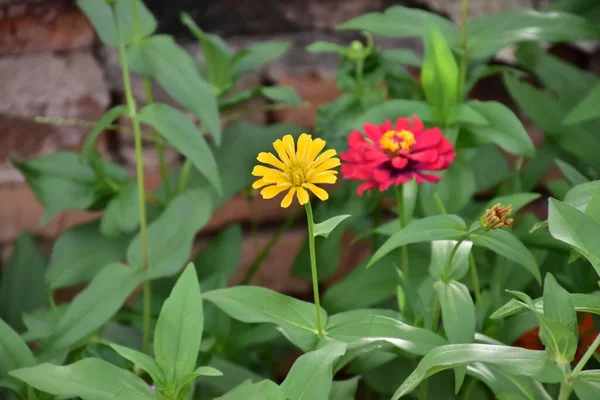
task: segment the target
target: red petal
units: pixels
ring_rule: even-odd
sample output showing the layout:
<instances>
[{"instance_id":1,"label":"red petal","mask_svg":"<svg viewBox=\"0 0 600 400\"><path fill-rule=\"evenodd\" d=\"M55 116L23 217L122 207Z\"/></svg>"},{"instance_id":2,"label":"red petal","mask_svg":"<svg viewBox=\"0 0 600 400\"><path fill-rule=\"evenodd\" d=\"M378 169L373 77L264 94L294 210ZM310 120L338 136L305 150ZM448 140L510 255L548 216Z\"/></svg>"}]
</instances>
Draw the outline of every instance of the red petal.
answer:
<instances>
[{"instance_id":1,"label":"red petal","mask_svg":"<svg viewBox=\"0 0 600 400\"><path fill-rule=\"evenodd\" d=\"M377 182L382 183L386 182L390 180L391 175L389 171L380 169L376 169L373 173L373 177Z\"/></svg>"},{"instance_id":2,"label":"red petal","mask_svg":"<svg viewBox=\"0 0 600 400\"><path fill-rule=\"evenodd\" d=\"M409 131L411 130L410 125L410 120L406 118L398 118L395 125L396 125L396 131L401 132L399 131L405 130Z\"/></svg>"},{"instance_id":3,"label":"red petal","mask_svg":"<svg viewBox=\"0 0 600 400\"><path fill-rule=\"evenodd\" d=\"M405 168L408 162L408 161L406 158L400 157L397 156L392 159L392 164L395 168L400 169L401 169Z\"/></svg>"},{"instance_id":4,"label":"red petal","mask_svg":"<svg viewBox=\"0 0 600 400\"><path fill-rule=\"evenodd\" d=\"M364 138L360 132L358 131L352 131L349 135L348 140L350 148L351 147L360 147L365 142Z\"/></svg>"},{"instance_id":5,"label":"red petal","mask_svg":"<svg viewBox=\"0 0 600 400\"><path fill-rule=\"evenodd\" d=\"M442 136L441 142L438 146L438 151L441 153L455 153L454 148L452 144L447 138Z\"/></svg>"},{"instance_id":6,"label":"red petal","mask_svg":"<svg viewBox=\"0 0 600 400\"><path fill-rule=\"evenodd\" d=\"M424 179L425 180L432 183L436 183L439 182L440 178L440 176L432 175L428 174L418 173L417 175Z\"/></svg>"},{"instance_id":7,"label":"red petal","mask_svg":"<svg viewBox=\"0 0 600 400\"><path fill-rule=\"evenodd\" d=\"M422 163L432 163L436 161L437 161L439 154L437 150L435 149L431 149L433 150L429 150L414 152L409 155L409 156L412 160L421 162Z\"/></svg>"},{"instance_id":8,"label":"red petal","mask_svg":"<svg viewBox=\"0 0 600 400\"><path fill-rule=\"evenodd\" d=\"M362 197L365 191L367 190L371 190L377 187L377 184L373 181L367 181L358 186L357 190L357 194Z\"/></svg>"},{"instance_id":9,"label":"red petal","mask_svg":"<svg viewBox=\"0 0 600 400\"><path fill-rule=\"evenodd\" d=\"M379 143L380 140L383 133L378 126L372 123L368 123L362 126L364 131L368 137L370 139L375 143Z\"/></svg>"},{"instance_id":10,"label":"red petal","mask_svg":"<svg viewBox=\"0 0 600 400\"><path fill-rule=\"evenodd\" d=\"M412 179L413 175L412 171L407 173L403 173L399 175L395 178L395 185L404 184L408 182Z\"/></svg>"},{"instance_id":11,"label":"red petal","mask_svg":"<svg viewBox=\"0 0 600 400\"><path fill-rule=\"evenodd\" d=\"M391 122L388 120L379 126L379 127L381 134L382 134L388 131L393 130Z\"/></svg>"},{"instance_id":12,"label":"red petal","mask_svg":"<svg viewBox=\"0 0 600 400\"><path fill-rule=\"evenodd\" d=\"M413 151L417 151L439 146L440 141L444 139L441 131L437 128L432 128L434 129L429 129L416 134L415 135L416 143L413 147Z\"/></svg>"},{"instance_id":13,"label":"red petal","mask_svg":"<svg viewBox=\"0 0 600 400\"><path fill-rule=\"evenodd\" d=\"M415 134L421 133L423 130L424 126L421 120L415 115L413 117L412 132Z\"/></svg>"}]
</instances>

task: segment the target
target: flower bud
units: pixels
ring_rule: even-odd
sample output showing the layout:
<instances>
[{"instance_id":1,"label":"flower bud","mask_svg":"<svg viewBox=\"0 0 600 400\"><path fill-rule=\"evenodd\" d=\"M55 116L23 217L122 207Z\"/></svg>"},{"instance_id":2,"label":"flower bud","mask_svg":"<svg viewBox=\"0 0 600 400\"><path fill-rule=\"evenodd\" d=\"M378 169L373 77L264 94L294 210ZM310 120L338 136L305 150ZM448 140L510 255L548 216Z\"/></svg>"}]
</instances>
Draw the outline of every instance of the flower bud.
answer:
<instances>
[{"instance_id":1,"label":"flower bud","mask_svg":"<svg viewBox=\"0 0 600 400\"><path fill-rule=\"evenodd\" d=\"M512 212L512 205L502 206L501 203L498 203L490 209L486 209L486 210L480 219L480 223L483 229L487 231L497 229L503 227L507 227L512 225L513 219L507 218Z\"/></svg>"}]
</instances>

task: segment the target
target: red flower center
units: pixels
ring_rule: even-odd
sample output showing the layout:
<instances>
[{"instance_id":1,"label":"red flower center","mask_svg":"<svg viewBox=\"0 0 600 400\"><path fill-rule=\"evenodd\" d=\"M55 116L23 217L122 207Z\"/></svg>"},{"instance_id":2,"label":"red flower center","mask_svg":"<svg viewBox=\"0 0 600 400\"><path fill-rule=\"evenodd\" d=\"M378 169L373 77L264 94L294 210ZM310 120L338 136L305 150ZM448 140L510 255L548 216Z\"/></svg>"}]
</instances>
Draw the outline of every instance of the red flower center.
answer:
<instances>
[{"instance_id":1,"label":"red flower center","mask_svg":"<svg viewBox=\"0 0 600 400\"><path fill-rule=\"evenodd\" d=\"M416 142L415 137L413 133L407 130L396 131L394 130L389 130L383 134L379 142L380 147L386 152L391 154L395 154L401 151L411 152L410 151L412 147Z\"/></svg>"}]
</instances>

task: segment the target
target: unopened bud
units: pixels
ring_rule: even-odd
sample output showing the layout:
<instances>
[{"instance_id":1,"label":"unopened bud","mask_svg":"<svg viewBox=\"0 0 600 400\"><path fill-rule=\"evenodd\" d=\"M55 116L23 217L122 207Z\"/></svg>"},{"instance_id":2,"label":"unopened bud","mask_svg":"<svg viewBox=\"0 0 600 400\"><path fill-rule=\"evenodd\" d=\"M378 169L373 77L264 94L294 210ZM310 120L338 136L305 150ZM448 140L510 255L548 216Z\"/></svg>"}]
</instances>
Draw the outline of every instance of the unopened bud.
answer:
<instances>
[{"instance_id":1,"label":"unopened bud","mask_svg":"<svg viewBox=\"0 0 600 400\"><path fill-rule=\"evenodd\" d=\"M480 219L480 223L483 229L487 231L509 226L513 223L513 219L507 218L512 212L512 205L502 206L501 203L498 203L490 209L486 209L486 210Z\"/></svg>"}]
</instances>

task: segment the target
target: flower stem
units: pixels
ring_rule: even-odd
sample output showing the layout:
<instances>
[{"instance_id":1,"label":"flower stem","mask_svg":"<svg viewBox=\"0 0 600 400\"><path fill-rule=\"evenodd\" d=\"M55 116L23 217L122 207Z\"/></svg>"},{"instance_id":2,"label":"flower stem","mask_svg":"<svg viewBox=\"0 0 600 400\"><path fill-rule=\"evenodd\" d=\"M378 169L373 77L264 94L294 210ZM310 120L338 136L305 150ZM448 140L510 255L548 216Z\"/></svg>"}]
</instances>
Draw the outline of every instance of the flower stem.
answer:
<instances>
[{"instance_id":1,"label":"flower stem","mask_svg":"<svg viewBox=\"0 0 600 400\"><path fill-rule=\"evenodd\" d=\"M289 215L284 222L278 229L274 234L269 241L263 248L253 261L240 284L243 285L248 284L252 278L260 269L261 264L264 260L269 254L274 245L278 242L279 238L291 227L299 215L298 211Z\"/></svg>"},{"instance_id":2,"label":"flower stem","mask_svg":"<svg viewBox=\"0 0 600 400\"><path fill-rule=\"evenodd\" d=\"M433 198L436 206L437 207L440 214L443 215L447 214L447 211L444 205L442 200L437 191L436 190L433 194Z\"/></svg>"},{"instance_id":3,"label":"flower stem","mask_svg":"<svg viewBox=\"0 0 600 400\"><path fill-rule=\"evenodd\" d=\"M595 352L600 345L600 333L592 343L586 352L581 359L577 364L573 370L571 374L572 379L576 378L581 372L586 364Z\"/></svg>"},{"instance_id":4,"label":"flower stem","mask_svg":"<svg viewBox=\"0 0 600 400\"><path fill-rule=\"evenodd\" d=\"M460 95L459 102L463 102L467 94L462 92L465 90L466 85L466 81L468 62L468 50L467 33L468 11L468 0L461 0L461 31L462 37L461 44L462 52L460 60L460 66L459 97Z\"/></svg>"},{"instance_id":5,"label":"flower stem","mask_svg":"<svg viewBox=\"0 0 600 400\"><path fill-rule=\"evenodd\" d=\"M126 51L124 41L119 37L119 58L122 68L124 87L128 113L132 123L133 127L136 161L136 168L138 195L138 203L140 226L141 245L142 257L142 268L148 269L147 225L145 201L145 192L144 171L142 145L142 136L139 122L137 119L137 106L133 95ZM148 354L150 332L144 323L143 340L144 345L143 348L144 353ZM149 282L144 282L144 303L148 302L151 295ZM144 320L151 318L148 311L144 306ZM115 18L118 19L119 15L115 11ZM134 0L134 11L136 6L136 1ZM119 26L117 20L117 27Z\"/></svg>"},{"instance_id":6,"label":"flower stem","mask_svg":"<svg viewBox=\"0 0 600 400\"><path fill-rule=\"evenodd\" d=\"M151 317L151 309L152 297L151 280L146 280L143 285L143 333L144 331L143 337L142 350L145 354L149 354L150 346Z\"/></svg>"},{"instance_id":7,"label":"flower stem","mask_svg":"<svg viewBox=\"0 0 600 400\"><path fill-rule=\"evenodd\" d=\"M399 218L400 225L400 229L403 229L406 225L406 214L404 196L404 185L397 185L396 191L397 203L397 211ZM402 271L406 278L408 277L409 271L409 261L408 246L404 245L401 249L402 255Z\"/></svg>"},{"instance_id":8,"label":"flower stem","mask_svg":"<svg viewBox=\"0 0 600 400\"><path fill-rule=\"evenodd\" d=\"M310 201L305 204L305 207L307 216L308 230L308 235L310 255L311 269L313 289L315 307L316 309L317 332L319 337L323 337L324 333L322 328L320 303L318 283L318 278L316 260L314 228L314 222L312 208Z\"/></svg>"},{"instance_id":9,"label":"flower stem","mask_svg":"<svg viewBox=\"0 0 600 400\"><path fill-rule=\"evenodd\" d=\"M469 264L471 276L472 284L474 289L476 304L480 304L482 299L481 298L481 293L479 281L478 276L477 268L476 264L475 259L472 253L473 249L469 255Z\"/></svg>"},{"instance_id":10,"label":"flower stem","mask_svg":"<svg viewBox=\"0 0 600 400\"><path fill-rule=\"evenodd\" d=\"M560 387L560 391L558 400L569 400L571 392L572 392L572 387L570 383L565 381L562 381Z\"/></svg>"}]
</instances>

